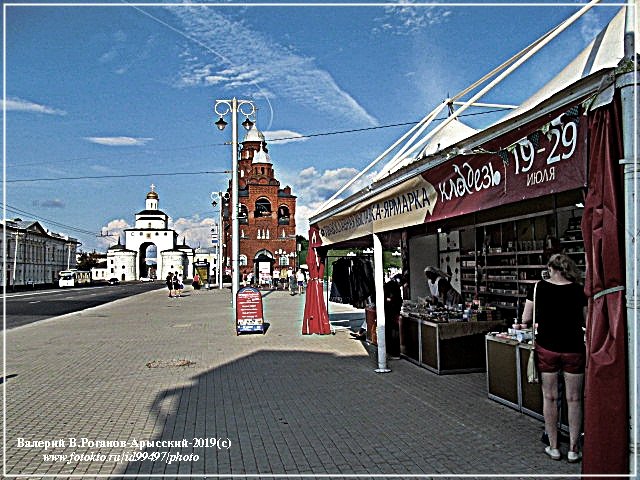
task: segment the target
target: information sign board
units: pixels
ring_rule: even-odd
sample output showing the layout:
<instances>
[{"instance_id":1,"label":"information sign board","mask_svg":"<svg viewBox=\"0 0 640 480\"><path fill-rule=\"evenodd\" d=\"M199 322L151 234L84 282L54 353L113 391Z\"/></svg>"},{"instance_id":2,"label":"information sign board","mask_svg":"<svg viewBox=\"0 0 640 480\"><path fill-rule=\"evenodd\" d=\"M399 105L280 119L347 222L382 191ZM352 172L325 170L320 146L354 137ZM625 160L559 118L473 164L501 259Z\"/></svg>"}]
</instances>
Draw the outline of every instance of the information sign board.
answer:
<instances>
[{"instance_id":1,"label":"information sign board","mask_svg":"<svg viewBox=\"0 0 640 480\"><path fill-rule=\"evenodd\" d=\"M236 295L236 334L247 332L262 332L264 335L264 323L263 312L262 295L258 289L251 287L244 287L239 290Z\"/></svg>"}]
</instances>

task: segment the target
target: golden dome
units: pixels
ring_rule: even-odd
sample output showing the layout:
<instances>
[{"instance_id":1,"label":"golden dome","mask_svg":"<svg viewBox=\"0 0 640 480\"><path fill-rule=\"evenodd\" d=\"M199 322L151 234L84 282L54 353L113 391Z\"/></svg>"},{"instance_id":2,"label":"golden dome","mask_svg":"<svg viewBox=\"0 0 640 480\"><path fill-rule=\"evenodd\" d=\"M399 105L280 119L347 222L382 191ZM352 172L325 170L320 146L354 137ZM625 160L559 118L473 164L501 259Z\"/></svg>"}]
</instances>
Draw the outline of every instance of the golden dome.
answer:
<instances>
[{"instance_id":1,"label":"golden dome","mask_svg":"<svg viewBox=\"0 0 640 480\"><path fill-rule=\"evenodd\" d=\"M146 198L147 199L155 199L157 200L159 198L157 193L154 191L155 187L155 185L151 184L150 189L151 187L151 191L147 193Z\"/></svg>"}]
</instances>

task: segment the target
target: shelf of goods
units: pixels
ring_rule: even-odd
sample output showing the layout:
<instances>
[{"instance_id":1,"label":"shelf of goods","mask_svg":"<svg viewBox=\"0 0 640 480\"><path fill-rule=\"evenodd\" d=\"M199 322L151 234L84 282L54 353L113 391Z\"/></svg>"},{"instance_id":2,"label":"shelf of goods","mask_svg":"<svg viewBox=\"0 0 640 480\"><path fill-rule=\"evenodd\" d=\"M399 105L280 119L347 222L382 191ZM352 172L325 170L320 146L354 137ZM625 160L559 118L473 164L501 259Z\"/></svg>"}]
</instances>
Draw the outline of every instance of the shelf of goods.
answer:
<instances>
[{"instance_id":1,"label":"shelf of goods","mask_svg":"<svg viewBox=\"0 0 640 480\"><path fill-rule=\"evenodd\" d=\"M447 310L443 309L421 310L405 305L400 317L400 333L401 355L407 359L437 374L445 374L469 372L480 372L485 370L485 352L484 337L486 333L503 325L501 321L488 320L478 321L479 318L487 318L487 312L480 312L475 314L475 321L463 321L463 310Z\"/></svg>"},{"instance_id":2,"label":"shelf of goods","mask_svg":"<svg viewBox=\"0 0 640 480\"><path fill-rule=\"evenodd\" d=\"M573 216L573 212L546 214L473 227L467 235L463 235L460 259L460 290L468 298L477 296L483 305L496 308L497 312L496 318L513 319L521 313L527 293L531 286L542 278L542 271L546 269L546 262L551 252L562 251L566 253L584 270L585 263L583 242L580 227L581 216ZM567 226L558 240L554 234L558 229L558 225Z\"/></svg>"}]
</instances>

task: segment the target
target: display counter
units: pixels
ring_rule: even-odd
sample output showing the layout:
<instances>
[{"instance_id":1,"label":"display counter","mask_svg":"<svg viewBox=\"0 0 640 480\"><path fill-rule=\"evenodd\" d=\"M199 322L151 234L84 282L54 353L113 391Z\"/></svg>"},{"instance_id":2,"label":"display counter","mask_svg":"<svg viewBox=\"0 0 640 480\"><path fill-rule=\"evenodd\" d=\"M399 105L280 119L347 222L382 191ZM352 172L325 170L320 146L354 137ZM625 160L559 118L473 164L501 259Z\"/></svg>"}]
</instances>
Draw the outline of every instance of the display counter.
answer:
<instances>
[{"instance_id":1,"label":"display counter","mask_svg":"<svg viewBox=\"0 0 640 480\"><path fill-rule=\"evenodd\" d=\"M503 338L490 334L486 337L486 345L487 385L489 398L504 404L521 412L537 418L542 419L542 393L540 384L531 384L527 382L526 370L529 357L532 353L532 345L525 343L520 343L515 339Z\"/></svg>"},{"instance_id":2,"label":"display counter","mask_svg":"<svg viewBox=\"0 0 640 480\"><path fill-rule=\"evenodd\" d=\"M400 333L401 355L411 361L438 374L443 374L485 371L485 346L484 337L486 333L503 326L503 322L499 321L467 322L438 322L416 317L410 315L402 314L400 318Z\"/></svg>"}]
</instances>

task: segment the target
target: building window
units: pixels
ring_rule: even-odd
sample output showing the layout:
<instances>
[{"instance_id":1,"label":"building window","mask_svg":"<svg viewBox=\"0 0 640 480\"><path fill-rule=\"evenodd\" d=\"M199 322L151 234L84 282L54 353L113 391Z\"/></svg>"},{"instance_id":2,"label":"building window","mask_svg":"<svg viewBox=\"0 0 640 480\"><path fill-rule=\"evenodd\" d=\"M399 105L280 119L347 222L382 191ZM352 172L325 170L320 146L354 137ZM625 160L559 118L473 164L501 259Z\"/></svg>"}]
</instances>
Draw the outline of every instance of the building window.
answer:
<instances>
[{"instance_id":1,"label":"building window","mask_svg":"<svg viewBox=\"0 0 640 480\"><path fill-rule=\"evenodd\" d=\"M261 217L266 217L271 216L271 204L267 198L261 198L256 201L255 206L255 210L254 214L256 218Z\"/></svg>"},{"instance_id":2,"label":"building window","mask_svg":"<svg viewBox=\"0 0 640 480\"><path fill-rule=\"evenodd\" d=\"M247 266L247 256L245 255L240 255L239 258L239 266Z\"/></svg>"},{"instance_id":3,"label":"building window","mask_svg":"<svg viewBox=\"0 0 640 480\"><path fill-rule=\"evenodd\" d=\"M289 208L285 205L281 205L278 209L278 224L281 225L289 225L290 223L290 212Z\"/></svg>"},{"instance_id":4,"label":"building window","mask_svg":"<svg viewBox=\"0 0 640 480\"><path fill-rule=\"evenodd\" d=\"M239 210L239 214L238 219L240 224L248 224L248 210L245 204L240 204Z\"/></svg>"},{"instance_id":5,"label":"building window","mask_svg":"<svg viewBox=\"0 0 640 480\"><path fill-rule=\"evenodd\" d=\"M287 256L280 256L279 259L279 265L282 266L289 266L289 257Z\"/></svg>"}]
</instances>

